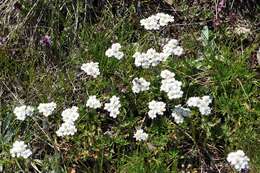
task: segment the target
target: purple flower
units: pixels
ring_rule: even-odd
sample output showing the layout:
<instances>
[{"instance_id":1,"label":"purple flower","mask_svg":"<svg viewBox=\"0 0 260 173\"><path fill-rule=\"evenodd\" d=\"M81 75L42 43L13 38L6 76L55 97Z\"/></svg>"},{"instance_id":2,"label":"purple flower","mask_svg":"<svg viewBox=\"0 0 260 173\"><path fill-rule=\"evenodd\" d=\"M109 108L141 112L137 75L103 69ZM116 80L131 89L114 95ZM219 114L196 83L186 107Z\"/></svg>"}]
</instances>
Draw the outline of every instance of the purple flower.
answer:
<instances>
[{"instance_id":1,"label":"purple flower","mask_svg":"<svg viewBox=\"0 0 260 173\"><path fill-rule=\"evenodd\" d=\"M40 43L46 46L50 47L51 45L51 37L48 35L46 35L41 38Z\"/></svg>"},{"instance_id":2,"label":"purple flower","mask_svg":"<svg viewBox=\"0 0 260 173\"><path fill-rule=\"evenodd\" d=\"M6 37L1 37L0 35L0 46L2 46L6 41Z\"/></svg>"}]
</instances>

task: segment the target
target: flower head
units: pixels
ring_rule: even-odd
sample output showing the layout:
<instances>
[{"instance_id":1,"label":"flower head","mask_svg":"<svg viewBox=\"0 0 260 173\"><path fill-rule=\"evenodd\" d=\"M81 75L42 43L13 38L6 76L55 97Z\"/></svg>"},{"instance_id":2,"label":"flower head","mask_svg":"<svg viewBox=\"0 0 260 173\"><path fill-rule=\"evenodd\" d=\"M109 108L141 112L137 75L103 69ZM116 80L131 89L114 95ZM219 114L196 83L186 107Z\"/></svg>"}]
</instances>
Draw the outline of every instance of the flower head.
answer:
<instances>
[{"instance_id":1,"label":"flower head","mask_svg":"<svg viewBox=\"0 0 260 173\"><path fill-rule=\"evenodd\" d=\"M100 108L102 106L100 101L97 99L95 95L89 96L89 99L87 101L86 106L94 109Z\"/></svg>"},{"instance_id":2,"label":"flower head","mask_svg":"<svg viewBox=\"0 0 260 173\"><path fill-rule=\"evenodd\" d=\"M175 39L170 39L167 44L164 45L163 48L162 52L158 52L153 48L148 49L146 52L139 52L137 51L133 56L135 60L135 66L137 67L141 67L145 69L156 66L162 62L166 61L169 56L174 55L178 56L182 55L184 51L182 47L178 46L178 41Z\"/></svg>"},{"instance_id":3,"label":"flower head","mask_svg":"<svg viewBox=\"0 0 260 173\"><path fill-rule=\"evenodd\" d=\"M150 17L140 20L140 23L142 27L143 25L146 30L159 30L161 26L165 26L169 24L167 23L174 22L174 17L167 14L161 13L157 13L157 14L149 16Z\"/></svg>"},{"instance_id":4,"label":"flower head","mask_svg":"<svg viewBox=\"0 0 260 173\"><path fill-rule=\"evenodd\" d=\"M146 68L157 66L162 60L163 62L164 56L164 55L160 53L158 53L155 49L151 48L147 50L148 51L144 53L136 52L133 56L135 59L135 64L137 67L141 67L140 66L145 69L148 69Z\"/></svg>"},{"instance_id":5,"label":"flower head","mask_svg":"<svg viewBox=\"0 0 260 173\"><path fill-rule=\"evenodd\" d=\"M31 116L33 114L34 108L31 106L21 105L23 106L16 107L13 112L15 115L17 119L22 121L26 119L25 118L28 116Z\"/></svg>"},{"instance_id":6,"label":"flower head","mask_svg":"<svg viewBox=\"0 0 260 173\"><path fill-rule=\"evenodd\" d=\"M149 102L149 109L150 109L148 113L148 116L152 119L156 118L158 114L159 115L163 115L163 114L166 109L166 104L164 102L158 101L152 100L154 101Z\"/></svg>"},{"instance_id":7,"label":"flower head","mask_svg":"<svg viewBox=\"0 0 260 173\"><path fill-rule=\"evenodd\" d=\"M62 118L64 122L73 122L77 120L79 116L79 113L76 111L78 111L78 107L74 106L73 106L70 108L65 109L62 113Z\"/></svg>"},{"instance_id":8,"label":"flower head","mask_svg":"<svg viewBox=\"0 0 260 173\"><path fill-rule=\"evenodd\" d=\"M187 102L187 105L190 107L198 107L201 114L204 115L209 115L211 112L211 107L210 109L209 104L213 103L212 102L212 99L208 96L202 96L204 97L199 98L201 97L190 97Z\"/></svg>"},{"instance_id":9,"label":"flower head","mask_svg":"<svg viewBox=\"0 0 260 173\"><path fill-rule=\"evenodd\" d=\"M65 109L62 113L62 118L64 122L63 122L61 126L56 132L57 135L61 137L64 136L70 135L74 135L77 131L77 130L74 123L78 119L79 115L78 111L78 107L74 106L73 106L70 108Z\"/></svg>"},{"instance_id":10,"label":"flower head","mask_svg":"<svg viewBox=\"0 0 260 173\"><path fill-rule=\"evenodd\" d=\"M105 103L105 105L104 109L108 111L110 113L109 116L113 118L116 118L117 116L120 112L119 110L121 106L120 102L119 97L115 96L113 96L110 98L110 102L109 103Z\"/></svg>"},{"instance_id":11,"label":"flower head","mask_svg":"<svg viewBox=\"0 0 260 173\"><path fill-rule=\"evenodd\" d=\"M174 39L170 39L163 47L163 51L162 52L165 56L166 60L170 55L174 55L178 56L182 55L184 51L182 47L178 45L180 44L179 43L178 40Z\"/></svg>"},{"instance_id":12,"label":"flower head","mask_svg":"<svg viewBox=\"0 0 260 173\"><path fill-rule=\"evenodd\" d=\"M143 78L134 78L132 82L133 85L132 90L134 93L138 93L140 92L149 90L150 82L148 82Z\"/></svg>"},{"instance_id":13,"label":"flower head","mask_svg":"<svg viewBox=\"0 0 260 173\"><path fill-rule=\"evenodd\" d=\"M95 62L95 63L93 62L88 63L82 64L81 69L82 70L89 75L95 78L99 75L100 75L99 67L99 63Z\"/></svg>"},{"instance_id":14,"label":"flower head","mask_svg":"<svg viewBox=\"0 0 260 173\"><path fill-rule=\"evenodd\" d=\"M70 121L65 121L67 122L62 123L61 127L56 131L57 136L66 136L70 135L73 136L77 131L76 127L75 126L74 122Z\"/></svg>"},{"instance_id":15,"label":"flower head","mask_svg":"<svg viewBox=\"0 0 260 173\"><path fill-rule=\"evenodd\" d=\"M174 22L174 17L168 14L162 13L157 13L157 17L159 18L159 24L160 26L164 26L168 25L168 23Z\"/></svg>"},{"instance_id":16,"label":"flower head","mask_svg":"<svg viewBox=\"0 0 260 173\"><path fill-rule=\"evenodd\" d=\"M160 90L166 92L169 99L174 99L181 98L183 95L183 91L181 90L182 82L179 81L174 78L175 74L171 72L168 70L163 70L161 73L161 77L164 79L161 81L161 85Z\"/></svg>"},{"instance_id":17,"label":"flower head","mask_svg":"<svg viewBox=\"0 0 260 173\"><path fill-rule=\"evenodd\" d=\"M13 144L13 145L10 151L12 157L22 157L26 159L27 158L32 154L32 151L29 149L27 149L28 146L23 142L25 141L15 141Z\"/></svg>"},{"instance_id":18,"label":"flower head","mask_svg":"<svg viewBox=\"0 0 260 173\"><path fill-rule=\"evenodd\" d=\"M57 106L56 103L52 102L48 103L40 103L38 107L39 112L41 113L46 117L47 117L52 114L52 113L56 107Z\"/></svg>"},{"instance_id":19,"label":"flower head","mask_svg":"<svg viewBox=\"0 0 260 173\"><path fill-rule=\"evenodd\" d=\"M138 129L134 135L134 137L136 140L137 141L146 141L148 138L148 134L143 131L143 129Z\"/></svg>"},{"instance_id":20,"label":"flower head","mask_svg":"<svg viewBox=\"0 0 260 173\"><path fill-rule=\"evenodd\" d=\"M166 79L174 79L175 75L174 73L168 70L165 70L161 71L161 75L160 73L161 78Z\"/></svg>"},{"instance_id":21,"label":"flower head","mask_svg":"<svg viewBox=\"0 0 260 173\"><path fill-rule=\"evenodd\" d=\"M114 57L119 60L121 60L123 58L124 54L121 50L120 52L121 46L119 43L114 43L110 48L106 50L105 55L108 57Z\"/></svg>"},{"instance_id":22,"label":"flower head","mask_svg":"<svg viewBox=\"0 0 260 173\"><path fill-rule=\"evenodd\" d=\"M245 170L249 168L249 160L250 160L245 154L242 150L238 150L234 152L230 152L227 157L227 161L238 171L240 171Z\"/></svg>"}]
</instances>

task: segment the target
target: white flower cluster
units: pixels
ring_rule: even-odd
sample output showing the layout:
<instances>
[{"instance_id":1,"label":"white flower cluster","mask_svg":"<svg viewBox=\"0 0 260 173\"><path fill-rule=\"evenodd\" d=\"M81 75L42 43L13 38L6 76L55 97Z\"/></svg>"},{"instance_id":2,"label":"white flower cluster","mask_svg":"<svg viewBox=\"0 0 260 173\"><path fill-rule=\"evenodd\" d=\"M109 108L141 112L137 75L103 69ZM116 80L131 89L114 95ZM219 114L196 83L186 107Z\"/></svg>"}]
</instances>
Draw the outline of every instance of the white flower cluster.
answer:
<instances>
[{"instance_id":1,"label":"white flower cluster","mask_svg":"<svg viewBox=\"0 0 260 173\"><path fill-rule=\"evenodd\" d=\"M158 114L159 115L163 115L163 114L166 109L166 104L164 102L158 101L152 100L154 101L149 102L149 107L148 105L149 109L148 116L152 119L156 118Z\"/></svg>"},{"instance_id":2,"label":"white flower cluster","mask_svg":"<svg viewBox=\"0 0 260 173\"><path fill-rule=\"evenodd\" d=\"M134 78L132 82L133 85L132 90L134 93L138 93L140 92L149 90L150 82L148 82L143 78Z\"/></svg>"},{"instance_id":3,"label":"white flower cluster","mask_svg":"<svg viewBox=\"0 0 260 173\"><path fill-rule=\"evenodd\" d=\"M95 62L88 62L90 63L86 63L82 64L81 69L82 70L86 73L88 73L86 74L95 78L99 75L100 75L99 67L99 63L97 62L93 63Z\"/></svg>"},{"instance_id":4,"label":"white flower cluster","mask_svg":"<svg viewBox=\"0 0 260 173\"><path fill-rule=\"evenodd\" d=\"M133 56L135 59L135 66L140 67L141 65L141 67L146 69L152 66L153 66L153 67L158 65L159 63L165 59L163 54L156 52L156 50L152 48L148 49L146 53L144 53L136 52Z\"/></svg>"},{"instance_id":5,"label":"white flower cluster","mask_svg":"<svg viewBox=\"0 0 260 173\"><path fill-rule=\"evenodd\" d=\"M94 109L101 108L102 104L101 103L97 98L95 95L89 96L89 99L87 101L86 106Z\"/></svg>"},{"instance_id":6,"label":"white flower cluster","mask_svg":"<svg viewBox=\"0 0 260 173\"><path fill-rule=\"evenodd\" d=\"M146 141L148 138L148 134L143 131L143 129L138 129L134 135L134 137L136 140L137 141Z\"/></svg>"},{"instance_id":7,"label":"white flower cluster","mask_svg":"<svg viewBox=\"0 0 260 173\"><path fill-rule=\"evenodd\" d=\"M245 154L242 150L237 150L237 151L229 153L227 157L227 161L238 171L240 171L245 170L249 168L249 160L250 160Z\"/></svg>"},{"instance_id":8,"label":"white flower cluster","mask_svg":"<svg viewBox=\"0 0 260 173\"><path fill-rule=\"evenodd\" d=\"M171 72L168 70L163 70L161 73L161 77L164 79L161 82L160 92L161 91L162 91L166 92L168 97L170 100L173 99L181 98L183 95L183 91L181 90L182 82L179 81L174 78L175 74Z\"/></svg>"},{"instance_id":9,"label":"white flower cluster","mask_svg":"<svg viewBox=\"0 0 260 173\"><path fill-rule=\"evenodd\" d=\"M209 105L212 101L213 100L209 97L211 96L202 96L204 97L199 98L201 97L190 97L187 102L187 105L190 107L198 107L201 114L204 115L209 115L211 112L211 107L210 109Z\"/></svg>"},{"instance_id":10,"label":"white flower cluster","mask_svg":"<svg viewBox=\"0 0 260 173\"><path fill-rule=\"evenodd\" d=\"M46 117L47 117L52 114L52 113L55 109L57 105L55 104L57 103L51 102L49 103L40 103L38 107L39 112L41 113Z\"/></svg>"},{"instance_id":11,"label":"white flower cluster","mask_svg":"<svg viewBox=\"0 0 260 173\"><path fill-rule=\"evenodd\" d=\"M187 108L182 107L181 105L177 105L173 111L172 114L171 114L174 119L174 121L178 124L183 123L185 117L189 117L191 113L191 110Z\"/></svg>"},{"instance_id":12,"label":"white flower cluster","mask_svg":"<svg viewBox=\"0 0 260 173\"><path fill-rule=\"evenodd\" d=\"M12 148L10 149L10 153L12 157L22 157L26 159L32 154L32 151L29 149L27 149L28 146L23 142L25 141L15 141L13 144Z\"/></svg>"},{"instance_id":13,"label":"white flower cluster","mask_svg":"<svg viewBox=\"0 0 260 173\"><path fill-rule=\"evenodd\" d=\"M162 62L166 61L169 56L174 55L178 56L182 55L184 51L182 47L177 45L179 44L177 40L175 39L170 39L163 47L163 48L162 52L158 52L153 48L148 49L147 52L139 52L137 51L133 56L135 60L135 66L137 67L141 67L145 69L156 66Z\"/></svg>"},{"instance_id":14,"label":"white flower cluster","mask_svg":"<svg viewBox=\"0 0 260 173\"><path fill-rule=\"evenodd\" d=\"M31 106L21 105L23 106L15 107L15 108L13 112L15 114L16 118L17 119L22 121L26 119L25 118L28 116L31 116L33 114L34 110L35 109Z\"/></svg>"},{"instance_id":15,"label":"white flower cluster","mask_svg":"<svg viewBox=\"0 0 260 173\"><path fill-rule=\"evenodd\" d=\"M166 43L163 47L163 49L162 53L163 53L165 58L169 57L171 55L181 56L183 54L184 50L181 46L177 45L179 44L178 40L174 39L170 39L167 44Z\"/></svg>"},{"instance_id":16,"label":"white flower cluster","mask_svg":"<svg viewBox=\"0 0 260 173\"><path fill-rule=\"evenodd\" d=\"M117 116L120 112L119 110L121 106L119 97L115 96L113 96L110 98L110 102L109 103L105 103L104 109L108 111L110 113L109 116L113 118L116 118Z\"/></svg>"},{"instance_id":17,"label":"white flower cluster","mask_svg":"<svg viewBox=\"0 0 260 173\"><path fill-rule=\"evenodd\" d=\"M156 30L160 29L161 26L165 26L169 24L167 23L174 22L174 17L170 15L163 13L158 13L155 15L151 15L150 17L140 20L140 24L147 30Z\"/></svg>"},{"instance_id":18,"label":"white flower cluster","mask_svg":"<svg viewBox=\"0 0 260 173\"><path fill-rule=\"evenodd\" d=\"M121 60L123 58L124 54L121 50L120 52L121 46L119 43L115 43L113 44L112 44L111 48L107 49L105 53L106 56L109 57L114 57L119 60Z\"/></svg>"},{"instance_id":19,"label":"white flower cluster","mask_svg":"<svg viewBox=\"0 0 260 173\"><path fill-rule=\"evenodd\" d=\"M77 131L76 127L75 126L74 122L78 119L79 115L78 111L78 107L74 106L73 107L66 109L62 112L62 118L64 122L63 122L61 126L56 132L57 135L60 136L74 135Z\"/></svg>"},{"instance_id":20,"label":"white flower cluster","mask_svg":"<svg viewBox=\"0 0 260 173\"><path fill-rule=\"evenodd\" d=\"M77 131L76 127L75 126L74 122L69 121L67 122L63 122L61 126L56 132L57 136L61 137L62 136L74 135Z\"/></svg>"}]
</instances>

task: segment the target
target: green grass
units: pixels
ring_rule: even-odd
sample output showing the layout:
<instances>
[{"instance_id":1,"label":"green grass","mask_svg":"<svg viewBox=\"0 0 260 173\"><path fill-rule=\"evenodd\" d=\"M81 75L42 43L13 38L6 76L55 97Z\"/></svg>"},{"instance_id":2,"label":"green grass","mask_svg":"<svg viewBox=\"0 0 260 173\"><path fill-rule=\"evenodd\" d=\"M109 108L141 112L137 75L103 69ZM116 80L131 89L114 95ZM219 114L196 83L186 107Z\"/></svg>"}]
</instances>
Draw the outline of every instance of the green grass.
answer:
<instances>
[{"instance_id":1,"label":"green grass","mask_svg":"<svg viewBox=\"0 0 260 173\"><path fill-rule=\"evenodd\" d=\"M226 36L226 26L217 30L208 30L202 26L172 26L177 32L171 33L166 29L165 33L148 32L143 30L136 19L134 6L130 6L122 16L113 15L110 8L105 9L98 21L80 25L76 32L69 25L71 21L63 22L70 28L60 34L55 31L56 23L48 24L53 43L50 50L33 44L25 49L16 44L0 49L1 112L0 121L0 164L3 168L3 172L67 172L72 169L82 172L160 172L200 171L200 169L216 172L216 167L222 168L224 172L233 172L225 159L229 152L239 149L243 149L250 159L251 172L260 172L260 134L259 127L260 123L259 80L254 69L250 68L248 61L252 53L258 48L257 39L250 41L250 44L243 44L249 39L236 36ZM148 107L148 102L154 99L166 102L169 110L178 104L184 104L190 96L210 95L213 97L212 114L208 116L202 116L194 109L190 118L185 119L184 124L176 125L168 113L152 121L147 117ZM134 66L134 60L132 56L136 50L145 51L151 47L158 48L160 39L171 34L174 38L176 34L185 50L185 55L179 58L173 57L156 67L149 69L142 69ZM58 106L53 116L46 118L38 113L22 122L17 120L12 112L14 107L22 103L36 107L41 102L55 101ZM169 101L164 93L160 92L160 73L161 69L169 69L175 73L177 79L183 82L184 95L182 99ZM97 95L103 102L108 100L110 96L115 95L119 96L122 104L120 115L115 119L110 118L105 112L86 109L85 104L89 95ZM80 117L75 124L78 130L75 136L70 137L58 138L55 132L62 122L61 115L62 110L73 105L79 106ZM25 140L33 151L33 157L27 160L11 157L9 152L13 143L17 139ZM80 69L81 64L90 61L99 61L101 76L95 79L90 78L83 74ZM134 77L144 77L152 83L149 91L134 95L131 90L131 82ZM114 41L122 44L125 55L123 60L119 61L105 56L105 51ZM149 135L148 142L136 142L133 137L136 127L142 127ZM201 16L206 18L213 15L208 11L204 12ZM10 52L12 46L17 47L17 51L13 56ZM111 130L112 136L103 133ZM40 33L45 33L42 29L38 29ZM201 35L203 41L197 40ZM200 55L204 59L198 61ZM62 18L53 16L58 20ZM179 8L184 8L182 3Z\"/></svg>"}]
</instances>

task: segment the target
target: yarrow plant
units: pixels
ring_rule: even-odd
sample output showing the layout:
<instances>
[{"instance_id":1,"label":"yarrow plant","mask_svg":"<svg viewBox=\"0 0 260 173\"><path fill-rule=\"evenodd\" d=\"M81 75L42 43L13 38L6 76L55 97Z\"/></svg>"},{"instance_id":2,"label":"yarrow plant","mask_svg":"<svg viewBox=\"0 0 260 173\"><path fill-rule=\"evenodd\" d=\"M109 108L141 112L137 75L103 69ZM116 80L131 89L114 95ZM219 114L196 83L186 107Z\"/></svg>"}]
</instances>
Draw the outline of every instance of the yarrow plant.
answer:
<instances>
[{"instance_id":1,"label":"yarrow plant","mask_svg":"<svg viewBox=\"0 0 260 173\"><path fill-rule=\"evenodd\" d=\"M40 103L37 109L38 109L38 111L44 115L46 117L47 117L52 114L52 113L55 109L57 105L55 104L57 103L51 102L49 103Z\"/></svg>"},{"instance_id":2,"label":"yarrow plant","mask_svg":"<svg viewBox=\"0 0 260 173\"><path fill-rule=\"evenodd\" d=\"M184 93L182 90L183 83L175 79L175 73L168 70L162 70L160 74L161 79L160 84L160 93L147 92L149 96L140 101L138 96L136 97L137 103L146 104L148 99L148 117L153 120L153 124L157 116L166 114L166 103L162 101L150 100L151 97L160 98L159 94L166 93L169 100L178 99L182 98ZM146 73L148 68L153 68L166 61L171 55L180 56L184 53L184 49L179 45L179 41L175 39L169 39L165 45L162 45L159 51L153 48L148 49L146 52L135 52L133 56L134 58L134 65L145 69L147 70L142 70L141 74ZM186 105L178 105L172 108L171 116L176 124L180 124L184 122L185 118L191 117L191 110L185 106L193 107L197 107L202 115L207 115L211 113L210 105L213 100L208 96L201 97L193 97L189 98ZM77 106L73 106L62 111L61 115L63 121L56 133L58 137L71 136L76 135L77 129L75 123L80 115ZM110 117L115 118L120 114L121 103L120 98L114 95L110 98L108 102L103 105L96 95L90 95L85 104L87 108L97 109L99 110L102 108L108 112ZM151 16L149 18L141 20L141 25L143 26L148 30L158 30L160 27L165 26L174 21L174 17L163 13L159 13ZM135 96L139 93L150 90L151 83L142 77L131 77L132 81L132 87L131 89ZM248 163L249 159L240 152L240 155L230 153L227 159L238 170L248 168ZM17 141L14 144L10 152L14 158L14 156L28 158L32 153L22 141ZM96 78L100 75L99 62L90 62L82 64L81 69L88 75ZM120 60L124 58L124 53L121 51L122 47L119 43L114 43L106 50L105 55ZM17 118L17 119L24 120L26 116L30 116L33 112L33 107L24 105L20 107L15 108L14 112ZM57 107L56 103L52 102L50 103L40 103L38 107L39 113L42 113L46 117L50 116ZM135 130L133 137L136 141L147 141L149 136L142 128ZM141 115L139 116L131 116L131 123L140 123ZM98 120L98 123L94 123L93 128L98 124L108 123L112 121L103 121L103 115L102 120ZM113 137L114 128L106 131L104 134L111 134ZM105 87L99 90L100 93L109 91ZM165 147L160 147L161 140L158 143L158 150ZM138 105L135 107L143 109L143 105ZM131 113L135 111L128 110L124 112ZM98 128L97 132L102 131L104 130L98 127ZM176 101L171 101L168 106L169 106ZM145 126L146 123L143 118L142 122ZM152 131L156 130L154 123ZM152 74L159 69L153 71L148 74ZM110 84L110 81L104 84L105 85ZM183 100L179 100L175 102L183 102ZM126 104L131 110L130 104ZM96 112L102 114L101 110ZM164 135L162 140L166 141ZM126 127L133 127L132 124ZM124 93L128 96L128 91ZM122 104L127 100L122 100ZM169 137L167 132L164 133ZM128 71L132 72L132 69ZM109 124L109 129L111 125Z\"/></svg>"},{"instance_id":3,"label":"yarrow plant","mask_svg":"<svg viewBox=\"0 0 260 173\"><path fill-rule=\"evenodd\" d=\"M24 121L27 116L31 116L33 113L34 112L34 108L31 106L21 105L23 106L16 107L13 112L18 120Z\"/></svg>"},{"instance_id":4,"label":"yarrow plant","mask_svg":"<svg viewBox=\"0 0 260 173\"><path fill-rule=\"evenodd\" d=\"M155 49L151 48L149 49L148 49L146 53L136 52L133 56L135 59L135 66L137 67L141 67L145 69L156 66L162 61L163 61L164 57L164 55L157 52L156 51Z\"/></svg>"},{"instance_id":5,"label":"yarrow plant","mask_svg":"<svg viewBox=\"0 0 260 173\"><path fill-rule=\"evenodd\" d=\"M181 98L183 95L183 91L181 90L182 82L179 81L174 78L175 74L171 72L168 70L163 70L161 73L161 77L164 79L161 82L160 92L161 91L162 91L166 92L168 97L170 100L173 99Z\"/></svg>"},{"instance_id":6,"label":"yarrow plant","mask_svg":"<svg viewBox=\"0 0 260 173\"><path fill-rule=\"evenodd\" d=\"M71 135L72 137L77 131L77 130L75 126L74 122L69 121L67 122L63 122L61 126L56 132L57 136L59 136L59 137Z\"/></svg>"},{"instance_id":7,"label":"yarrow plant","mask_svg":"<svg viewBox=\"0 0 260 173\"><path fill-rule=\"evenodd\" d=\"M134 137L136 140L137 141L146 141L148 138L148 134L143 131L143 129L138 129L134 135Z\"/></svg>"},{"instance_id":8,"label":"yarrow plant","mask_svg":"<svg viewBox=\"0 0 260 173\"><path fill-rule=\"evenodd\" d=\"M148 30L159 30L161 26L162 27L168 25L168 23L173 22L174 22L174 17L170 15L163 13L158 13L154 15L151 15L150 17L140 20L140 23L142 27L143 25L145 29Z\"/></svg>"},{"instance_id":9,"label":"yarrow plant","mask_svg":"<svg viewBox=\"0 0 260 173\"><path fill-rule=\"evenodd\" d=\"M155 67L156 66L162 62L165 62L168 58L169 56L173 55L180 56L182 55L184 51L182 47L178 45L180 43L175 39L170 39L163 47L163 48L162 52L158 52L153 48L148 49L147 52L141 52L137 51L133 56L135 60L135 66L137 67L141 67L145 69L147 69L151 67Z\"/></svg>"},{"instance_id":10,"label":"yarrow plant","mask_svg":"<svg viewBox=\"0 0 260 173\"><path fill-rule=\"evenodd\" d=\"M247 170L249 169L249 160L250 160L245 154L242 150L238 150L234 152L230 152L227 157L227 161L238 171Z\"/></svg>"},{"instance_id":11,"label":"yarrow plant","mask_svg":"<svg viewBox=\"0 0 260 173\"><path fill-rule=\"evenodd\" d=\"M70 107L72 108L68 108L63 111L61 115L64 122L73 122L77 120L79 116L79 113L76 111L78 111L78 107L74 106Z\"/></svg>"},{"instance_id":12,"label":"yarrow plant","mask_svg":"<svg viewBox=\"0 0 260 173\"><path fill-rule=\"evenodd\" d=\"M60 136L74 135L77 131L77 130L74 123L78 118L79 117L78 108L79 107L74 106L73 107L65 109L62 113L62 118L64 122L63 122L61 126L56 132L57 135Z\"/></svg>"},{"instance_id":13,"label":"yarrow plant","mask_svg":"<svg viewBox=\"0 0 260 173\"><path fill-rule=\"evenodd\" d=\"M25 141L15 141L13 144L12 149L11 147L10 152L12 157L22 157L26 159L30 156L31 156L32 152L24 142Z\"/></svg>"},{"instance_id":14,"label":"yarrow plant","mask_svg":"<svg viewBox=\"0 0 260 173\"><path fill-rule=\"evenodd\" d=\"M201 114L204 115L209 115L211 112L211 107L210 109L209 104L213 103L212 102L212 98L211 100L210 96L202 96L204 97L199 98L201 97L190 97L187 102L187 105L190 107L198 107Z\"/></svg>"},{"instance_id":15,"label":"yarrow plant","mask_svg":"<svg viewBox=\"0 0 260 173\"><path fill-rule=\"evenodd\" d=\"M111 48L107 49L107 51L105 53L106 56L109 57L114 57L119 60L121 60L123 58L124 54L121 50L120 50L122 46L118 43L113 43L115 44L112 44Z\"/></svg>"},{"instance_id":16,"label":"yarrow plant","mask_svg":"<svg viewBox=\"0 0 260 173\"><path fill-rule=\"evenodd\" d=\"M175 39L171 39L163 46L163 50L162 52L166 58L172 55L180 56L184 53L184 49L180 46L179 45L179 41Z\"/></svg>"},{"instance_id":17,"label":"yarrow plant","mask_svg":"<svg viewBox=\"0 0 260 173\"><path fill-rule=\"evenodd\" d=\"M135 93L140 93L140 92L149 90L150 82L148 82L143 78L134 78L132 82L133 86L132 87L132 91Z\"/></svg>"},{"instance_id":18,"label":"yarrow plant","mask_svg":"<svg viewBox=\"0 0 260 173\"><path fill-rule=\"evenodd\" d=\"M87 101L86 106L90 108L97 109L97 108L101 108L102 104L101 103L97 98L95 95L89 96L89 99Z\"/></svg>"},{"instance_id":19,"label":"yarrow plant","mask_svg":"<svg viewBox=\"0 0 260 173\"><path fill-rule=\"evenodd\" d=\"M149 102L149 109L148 116L152 119L156 118L158 114L159 115L163 115L163 114L166 109L166 104L164 102L158 101L152 100L154 101Z\"/></svg>"},{"instance_id":20,"label":"yarrow plant","mask_svg":"<svg viewBox=\"0 0 260 173\"><path fill-rule=\"evenodd\" d=\"M116 118L117 116L120 112L119 110L121 106L119 97L115 96L113 96L110 98L110 102L109 103L105 103L105 105L104 109L108 111L109 112L109 116L113 118Z\"/></svg>"},{"instance_id":21,"label":"yarrow plant","mask_svg":"<svg viewBox=\"0 0 260 173\"><path fill-rule=\"evenodd\" d=\"M92 78L96 78L99 74L100 75L99 67L99 63L95 62L90 62L88 63L82 64L81 69L82 70L88 75L94 77Z\"/></svg>"}]
</instances>

